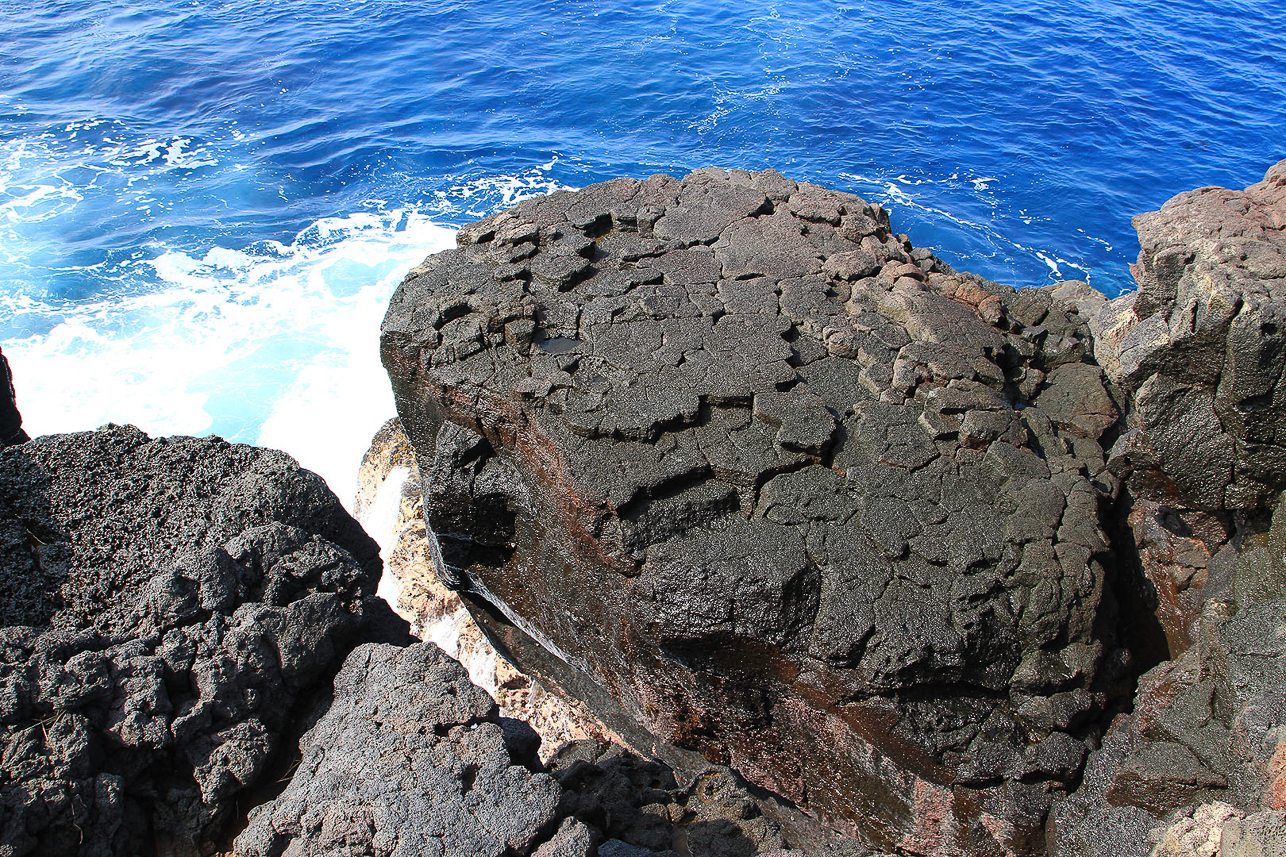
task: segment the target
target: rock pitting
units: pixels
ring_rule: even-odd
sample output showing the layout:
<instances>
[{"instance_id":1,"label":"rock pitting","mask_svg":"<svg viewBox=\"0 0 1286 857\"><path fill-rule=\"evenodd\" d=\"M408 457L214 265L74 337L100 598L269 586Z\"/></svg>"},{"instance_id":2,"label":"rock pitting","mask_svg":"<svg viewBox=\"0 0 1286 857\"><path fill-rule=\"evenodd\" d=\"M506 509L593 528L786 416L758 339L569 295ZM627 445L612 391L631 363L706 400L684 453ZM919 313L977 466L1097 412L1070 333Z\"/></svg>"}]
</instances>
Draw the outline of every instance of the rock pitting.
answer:
<instances>
[{"instance_id":1,"label":"rock pitting","mask_svg":"<svg viewBox=\"0 0 1286 857\"><path fill-rule=\"evenodd\" d=\"M301 742L302 760L283 795L251 812L249 827L236 840L237 853L258 855L411 854L427 857L506 857L533 852L533 844L553 832L561 790L553 777L527 769L538 766L533 753L522 754L522 744L507 740L493 699L471 682L463 668L432 644L422 643L404 648L370 644L354 651L335 680L335 701Z\"/></svg>"},{"instance_id":2,"label":"rock pitting","mask_svg":"<svg viewBox=\"0 0 1286 857\"><path fill-rule=\"evenodd\" d=\"M243 801L292 750L289 740L309 705L328 692L331 675L379 605L369 602L380 573L377 547L345 512L321 480L281 453L208 439L148 437L136 429L109 427L96 432L48 437L0 451L0 568L6 579L0 593L0 692L0 852L11 855L206 854L225 845Z\"/></svg>"},{"instance_id":3,"label":"rock pitting","mask_svg":"<svg viewBox=\"0 0 1286 857\"><path fill-rule=\"evenodd\" d=\"M431 488L426 515L442 546L445 576L522 667L614 710L620 730L639 746L731 764L754 781L881 845L925 853L1037 853L1050 796L1076 777L1102 712L1129 672L1112 633L1112 598L1105 591L1103 512L1119 488L1099 444L1119 418L1079 316L1045 290L1017 291L953 270L891 231L885 212L855 197L763 173L699 170L685 179L617 180L528 202L461 230L457 248L431 257L402 282L384 322L382 347L403 422Z\"/></svg>"}]
</instances>

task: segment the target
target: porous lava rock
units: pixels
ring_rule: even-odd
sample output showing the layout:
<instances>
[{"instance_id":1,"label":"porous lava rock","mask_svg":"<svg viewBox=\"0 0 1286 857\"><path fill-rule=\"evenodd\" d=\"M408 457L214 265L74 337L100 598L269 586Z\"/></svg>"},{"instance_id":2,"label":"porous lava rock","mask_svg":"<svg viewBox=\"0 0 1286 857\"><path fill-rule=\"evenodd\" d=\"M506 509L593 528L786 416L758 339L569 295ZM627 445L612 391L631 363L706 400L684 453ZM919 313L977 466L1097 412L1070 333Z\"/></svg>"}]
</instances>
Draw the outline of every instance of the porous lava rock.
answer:
<instances>
[{"instance_id":1,"label":"porous lava rock","mask_svg":"<svg viewBox=\"0 0 1286 857\"><path fill-rule=\"evenodd\" d=\"M329 688L330 678L369 618L389 615L370 600L380 573L377 547L346 513L322 480L279 452L226 443L216 438L151 438L132 427L108 427L94 432L48 437L0 451L0 756L0 852L11 855L204 855L221 846L254 789L272 784L291 751L293 722Z\"/></svg>"},{"instance_id":2,"label":"porous lava rock","mask_svg":"<svg viewBox=\"0 0 1286 857\"><path fill-rule=\"evenodd\" d=\"M1096 332L1094 352L1125 393L1127 428L1112 448L1110 467L1128 479L1123 504L1144 594L1129 618L1136 626L1151 625L1153 645L1138 649L1152 669L1140 678L1132 712L1118 717L1087 764L1083 785L1051 813L1051 851L1058 857L1148 853L1150 831L1160 855L1216 845L1224 855L1254 853L1260 839L1240 837L1273 825L1286 804L1286 514L1282 496L1282 350L1279 318L1286 309L1286 164L1285 160L1269 170L1265 180L1242 191L1207 188L1178 195L1157 211L1134 219L1143 249L1134 271L1140 287L1138 294L1081 306ZM1215 824L1224 807L1237 815Z\"/></svg>"},{"instance_id":3,"label":"porous lava rock","mask_svg":"<svg viewBox=\"0 0 1286 857\"><path fill-rule=\"evenodd\" d=\"M710 768L682 784L665 764L637 757L618 745L586 739L565 744L554 753L547 770L537 758L539 739L526 723L503 717L490 696L472 682L460 664L431 643L408 646L364 645L354 650L335 679L333 702L301 741L302 758L283 794L251 811L248 826L235 842L235 854L262 857L352 854L440 857L663 857L750 857L804 842L817 857L866 857L869 850L840 838L768 795L754 795L731 770Z\"/></svg>"},{"instance_id":4,"label":"porous lava rock","mask_svg":"<svg viewBox=\"0 0 1286 857\"><path fill-rule=\"evenodd\" d=\"M426 515L444 554L439 567L498 643L522 668L586 701L616 731L688 771L713 760L882 846L912 853L1029 854L1044 850L1043 823L1051 796L1077 777L1100 716L1128 669L1113 637L1113 602L1104 585L1108 544L1100 518L1119 486L1101 451L1119 416L1080 315L1048 290L1019 291L953 270L892 231L885 211L858 198L764 172L699 170L685 178L620 179L526 202L459 231L457 248L430 257L400 284L383 324L381 353L427 486Z\"/></svg>"}]
</instances>

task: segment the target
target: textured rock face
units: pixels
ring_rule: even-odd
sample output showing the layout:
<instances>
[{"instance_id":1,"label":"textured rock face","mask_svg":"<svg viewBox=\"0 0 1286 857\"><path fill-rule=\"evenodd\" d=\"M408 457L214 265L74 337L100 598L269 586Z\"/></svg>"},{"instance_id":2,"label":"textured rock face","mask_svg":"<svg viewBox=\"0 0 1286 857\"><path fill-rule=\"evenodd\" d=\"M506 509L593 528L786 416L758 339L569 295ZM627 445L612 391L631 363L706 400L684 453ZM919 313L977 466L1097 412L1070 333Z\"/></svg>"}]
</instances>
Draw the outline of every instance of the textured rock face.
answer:
<instances>
[{"instance_id":1,"label":"textured rock face","mask_svg":"<svg viewBox=\"0 0 1286 857\"><path fill-rule=\"evenodd\" d=\"M1259 830L1273 829L1286 805L1286 561L1286 505L1280 496L1281 356L1276 319L1286 304L1286 168L1286 161L1271 169L1265 181L1242 192L1213 188L1181 194L1154 213L1135 218L1144 250L1135 269L1141 291L1092 311L1096 354L1129 392L1129 427L1112 449L1112 466L1129 477L1129 522L1154 611L1162 662L1141 678L1132 713L1118 718L1089 762L1082 787L1051 814L1051 841L1057 857L1144 853L1150 828L1160 854L1260 854Z\"/></svg>"},{"instance_id":2,"label":"textured rock face","mask_svg":"<svg viewBox=\"0 0 1286 857\"><path fill-rule=\"evenodd\" d=\"M241 801L288 752L291 722L329 686L329 678L374 608L368 601L380 573L377 550L322 482L281 453L206 439L151 439L135 429L110 427L91 433L48 437L0 452L0 715L0 850L12 855L205 854L222 843Z\"/></svg>"},{"instance_id":3,"label":"textured rock face","mask_svg":"<svg viewBox=\"0 0 1286 857\"><path fill-rule=\"evenodd\" d=\"M397 418L389 420L374 437L360 469L356 516L383 545L384 577L381 587L418 637L434 643L466 668L472 681L485 689L498 703L502 716L528 722L541 738L542 760L566 742L591 738L610 740L611 736L583 706L550 693L497 654L469 614L457 593L446 588L438 578L434 551L426 532L422 503L421 484L414 452Z\"/></svg>"},{"instance_id":4,"label":"textured rock face","mask_svg":"<svg viewBox=\"0 0 1286 857\"><path fill-rule=\"evenodd\" d=\"M1132 403L1128 429L1113 447L1114 467L1134 469L1130 485L1138 496L1207 511L1254 509L1272 498L1286 483L1286 387L1280 383L1286 358L1286 164L1285 160L1269 170L1264 180L1242 191L1211 187L1180 194L1156 211L1134 218L1142 249L1134 271L1139 291L1113 301L1095 317L1095 355L1111 377L1129 392Z\"/></svg>"},{"instance_id":5,"label":"textured rock face","mask_svg":"<svg viewBox=\"0 0 1286 857\"><path fill-rule=\"evenodd\" d=\"M507 739L495 704L486 692L471 683L466 672L434 645L421 643L404 649L370 644L354 651L335 680L335 701L301 743L303 758L284 794L251 812L249 827L236 839L236 853L263 857L341 854L413 854L428 857L505 857L531 854L539 842L553 832L560 789L555 779L522 766L535 763L532 747Z\"/></svg>"},{"instance_id":6,"label":"textured rock face","mask_svg":"<svg viewBox=\"0 0 1286 857\"><path fill-rule=\"evenodd\" d=\"M431 257L400 286L384 322L382 348L401 416L430 486L426 514L443 547L443 574L523 667L596 703L631 740L694 767L689 751L734 766L754 780L885 845L917 853L1037 853L1049 794L1078 773L1098 715L1123 670L1105 598L1100 506L1117 491L1098 442L1118 418L1078 316L1044 291L1018 291L953 271L891 231L885 213L857 198L763 173L701 170L684 179L618 180L528 202L460 231L459 248Z\"/></svg>"},{"instance_id":7,"label":"textured rock face","mask_svg":"<svg viewBox=\"0 0 1286 857\"><path fill-rule=\"evenodd\" d=\"M676 857L679 853L709 857L744 857L776 851L787 843L803 844L820 857L866 857L868 850L839 838L780 802L752 795L730 770L709 768L682 786L665 764L640 759L618 746L586 740L562 746L546 772L535 756L539 740L526 724L505 718L485 691L471 683L464 669L431 643L402 647L363 645L351 654L335 681L333 702L301 742L304 757L284 793L252 811L247 829L236 840L235 853L263 857L346 854L458 857L653 857Z\"/></svg>"}]
</instances>

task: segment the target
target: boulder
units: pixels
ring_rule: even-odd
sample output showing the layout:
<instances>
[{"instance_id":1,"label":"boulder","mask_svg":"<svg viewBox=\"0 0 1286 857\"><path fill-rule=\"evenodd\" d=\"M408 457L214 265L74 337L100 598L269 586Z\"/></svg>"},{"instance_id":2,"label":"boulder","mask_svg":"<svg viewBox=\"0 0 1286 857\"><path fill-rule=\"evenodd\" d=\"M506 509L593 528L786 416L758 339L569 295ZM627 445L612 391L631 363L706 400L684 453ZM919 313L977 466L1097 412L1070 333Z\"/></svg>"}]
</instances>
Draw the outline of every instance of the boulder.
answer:
<instances>
[{"instance_id":1,"label":"boulder","mask_svg":"<svg viewBox=\"0 0 1286 857\"><path fill-rule=\"evenodd\" d=\"M46 437L0 451L0 750L0 852L11 855L197 855L223 847L242 806L275 781L292 753L295 725L328 689L330 678L361 633L397 634L397 625L372 597L380 570L377 550L320 479L282 453L205 438L151 438L134 428L110 426L95 432Z\"/></svg>"},{"instance_id":2,"label":"boulder","mask_svg":"<svg viewBox=\"0 0 1286 857\"><path fill-rule=\"evenodd\" d=\"M1116 430L1117 409L1078 312L1050 290L1020 291L956 272L891 230L886 212L856 197L762 173L702 169L685 178L622 179L526 202L459 231L457 248L430 257L400 284L383 324L382 355L424 480L426 517L441 547L440 575L462 598L498 646L524 670L582 699L633 745L690 772L718 762L882 847L913 853L1035 854L1044 849L1043 821L1052 795L1073 781L1129 666L1117 643L1103 518L1119 487L1099 444Z\"/></svg>"},{"instance_id":3,"label":"boulder","mask_svg":"<svg viewBox=\"0 0 1286 857\"><path fill-rule=\"evenodd\" d=\"M301 741L302 759L283 794L251 811L248 826L235 842L235 853L263 857L345 854L413 854L425 857L507 857L530 854L555 832L561 788L551 776L530 770L538 765L528 743L510 738L493 699L471 682L462 667L433 644L423 643L404 648L367 644L354 651L335 680L333 703Z\"/></svg>"},{"instance_id":4,"label":"boulder","mask_svg":"<svg viewBox=\"0 0 1286 857\"><path fill-rule=\"evenodd\" d=\"M1136 496L1208 512L1253 510L1271 500L1286 484L1286 385L1280 384L1286 359L1286 160L1269 169L1264 180L1241 191L1210 187L1178 194L1158 210L1133 218L1142 249L1133 270L1139 289L1111 302L1092 315L1095 355L1112 380L1129 393L1128 427L1112 448L1113 468L1130 474L1130 485Z\"/></svg>"}]
</instances>

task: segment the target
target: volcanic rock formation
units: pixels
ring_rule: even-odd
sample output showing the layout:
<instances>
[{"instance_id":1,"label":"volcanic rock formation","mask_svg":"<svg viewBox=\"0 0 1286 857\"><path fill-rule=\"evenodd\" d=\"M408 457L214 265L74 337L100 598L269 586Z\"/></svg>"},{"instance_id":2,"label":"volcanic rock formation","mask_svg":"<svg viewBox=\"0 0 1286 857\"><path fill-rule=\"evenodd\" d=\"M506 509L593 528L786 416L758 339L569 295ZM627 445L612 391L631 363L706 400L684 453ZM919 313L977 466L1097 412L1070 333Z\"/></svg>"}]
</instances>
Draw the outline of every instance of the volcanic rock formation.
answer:
<instances>
[{"instance_id":1,"label":"volcanic rock formation","mask_svg":"<svg viewBox=\"0 0 1286 857\"><path fill-rule=\"evenodd\" d=\"M488 693L471 683L463 667L427 642L405 648L374 644L355 649L336 678L334 700L302 742L302 760L283 795L251 811L249 825L236 842L236 853L261 857L354 854L442 857L635 857L697 855L704 857L750 857L780 850L789 841L806 845L817 857L866 857L868 850L844 842L777 800L752 795L731 770L709 768L682 786L666 765L634 756L620 747L587 740L562 745L546 771L536 757L540 740L526 723L502 717Z\"/></svg>"},{"instance_id":2,"label":"volcanic rock formation","mask_svg":"<svg viewBox=\"0 0 1286 857\"><path fill-rule=\"evenodd\" d=\"M1131 618L1141 626L1139 650L1162 662L1141 678L1132 714L1119 717L1087 765L1084 785L1069 800L1060 802L1051 818L1051 850L1060 857L1149 854L1149 829L1160 835L1155 854L1286 854L1286 630L1286 512L1280 494L1286 483L1286 397L1280 381L1286 353L1286 164L1283 160L1246 191L1206 188L1177 195L1158 211L1135 217L1142 248L1135 271L1140 291L1083 309L1096 333L1093 350L1110 377L1128 392L1126 428L1111 450L1111 468L1126 479L1124 510L1135 542L1142 594ZM1214 844L1215 851L1179 850L1194 840Z\"/></svg>"},{"instance_id":3,"label":"volcanic rock formation","mask_svg":"<svg viewBox=\"0 0 1286 857\"><path fill-rule=\"evenodd\" d=\"M438 577L434 550L427 534L422 507L421 482L415 456L398 419L392 418L376 434L361 464L355 514L361 523L383 546L384 574L380 590L421 639L432 642L465 667L472 681L487 691L496 700L502 716L527 722L540 735L543 758L568 742L590 738L608 740L612 738L578 702L552 694L497 654L470 616L457 594L444 586Z\"/></svg>"},{"instance_id":4,"label":"volcanic rock formation","mask_svg":"<svg viewBox=\"0 0 1286 857\"><path fill-rule=\"evenodd\" d=\"M1119 489L1099 442L1110 439L1119 415L1079 314L1046 290L1020 291L956 272L891 231L886 213L858 198L764 173L700 170L685 179L620 180L526 202L460 231L457 248L432 256L398 288L384 322L382 348L402 420L430 487L426 516L442 547L444 576L519 666L589 702L620 733L689 771L712 759L883 846L919 853L1038 853L1050 798L1076 779L1107 707L1129 677L1127 658L1114 637L1114 603L1105 584L1105 515Z\"/></svg>"},{"instance_id":5,"label":"volcanic rock formation","mask_svg":"<svg viewBox=\"0 0 1286 857\"><path fill-rule=\"evenodd\" d=\"M107 427L96 432L48 437L0 451L0 710L0 852L11 855L207 854L222 845L240 810L276 779L293 750L296 725L328 690L331 677L367 622L392 615L371 599L379 574L377 547L345 512L321 479L281 453L208 439L148 437L134 428Z\"/></svg>"},{"instance_id":6,"label":"volcanic rock formation","mask_svg":"<svg viewBox=\"0 0 1286 857\"><path fill-rule=\"evenodd\" d=\"M302 760L283 795L251 812L249 828L236 839L236 853L260 855L325 855L337 853L412 854L427 857L496 857L531 852L530 843L552 830L561 790L552 776L529 771L523 764L537 767L533 751L538 740L508 742L493 699L471 682L462 667L432 644L423 643L405 648L369 644L354 651L335 680L335 700L301 743Z\"/></svg>"}]
</instances>

